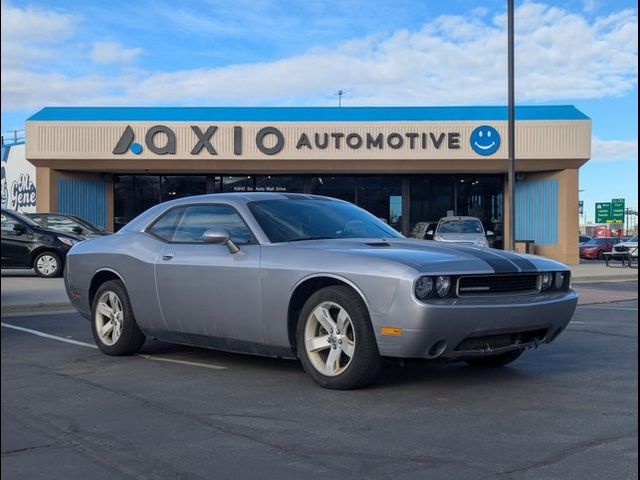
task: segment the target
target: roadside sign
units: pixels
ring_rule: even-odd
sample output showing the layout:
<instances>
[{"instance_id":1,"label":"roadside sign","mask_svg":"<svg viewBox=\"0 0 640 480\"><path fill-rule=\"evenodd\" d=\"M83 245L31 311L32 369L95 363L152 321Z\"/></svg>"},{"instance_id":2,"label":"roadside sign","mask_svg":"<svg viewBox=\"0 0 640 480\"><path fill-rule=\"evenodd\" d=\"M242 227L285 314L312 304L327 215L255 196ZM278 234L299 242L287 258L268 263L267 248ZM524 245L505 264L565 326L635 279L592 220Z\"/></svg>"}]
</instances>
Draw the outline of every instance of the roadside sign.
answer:
<instances>
[{"instance_id":1,"label":"roadside sign","mask_svg":"<svg viewBox=\"0 0 640 480\"><path fill-rule=\"evenodd\" d=\"M595 223L610 223L612 219L611 211L612 209L612 202L601 202L595 204Z\"/></svg>"},{"instance_id":2,"label":"roadside sign","mask_svg":"<svg viewBox=\"0 0 640 480\"><path fill-rule=\"evenodd\" d=\"M611 204L611 223L620 223L620 224L624 223L625 201L624 197L617 199L612 199Z\"/></svg>"}]
</instances>

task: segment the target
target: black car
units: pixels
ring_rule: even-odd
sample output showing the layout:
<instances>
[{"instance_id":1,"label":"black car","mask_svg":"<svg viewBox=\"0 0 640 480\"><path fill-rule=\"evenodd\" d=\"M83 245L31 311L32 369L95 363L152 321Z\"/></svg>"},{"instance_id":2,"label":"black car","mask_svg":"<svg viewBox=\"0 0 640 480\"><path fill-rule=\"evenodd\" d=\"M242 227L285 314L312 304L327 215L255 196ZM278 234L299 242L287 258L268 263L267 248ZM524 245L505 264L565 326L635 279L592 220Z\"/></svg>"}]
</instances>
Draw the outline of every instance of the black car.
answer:
<instances>
[{"instance_id":1,"label":"black car","mask_svg":"<svg viewBox=\"0 0 640 480\"><path fill-rule=\"evenodd\" d=\"M110 233L102 229L93 225L79 217L73 215L57 213L27 213L26 215L41 226L48 229L85 238L107 235Z\"/></svg>"},{"instance_id":2,"label":"black car","mask_svg":"<svg viewBox=\"0 0 640 480\"><path fill-rule=\"evenodd\" d=\"M1 214L1 268L33 268L38 276L49 278L62 275L66 255L73 245L79 242L82 238L72 234L67 234L44 228L26 216L10 210L2 209Z\"/></svg>"}]
</instances>

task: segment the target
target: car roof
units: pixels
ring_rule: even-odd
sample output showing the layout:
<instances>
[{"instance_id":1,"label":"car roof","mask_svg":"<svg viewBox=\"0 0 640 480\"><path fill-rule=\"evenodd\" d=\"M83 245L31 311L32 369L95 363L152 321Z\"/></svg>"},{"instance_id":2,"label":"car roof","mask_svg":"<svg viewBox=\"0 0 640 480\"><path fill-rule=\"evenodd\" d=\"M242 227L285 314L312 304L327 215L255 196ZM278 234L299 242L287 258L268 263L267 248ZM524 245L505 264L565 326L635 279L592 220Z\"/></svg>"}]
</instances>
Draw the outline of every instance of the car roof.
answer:
<instances>
[{"instance_id":1,"label":"car roof","mask_svg":"<svg viewBox=\"0 0 640 480\"><path fill-rule=\"evenodd\" d=\"M479 222L479 218L471 216L449 216L447 217L443 217L439 220L442 221L462 220L478 220Z\"/></svg>"}]
</instances>

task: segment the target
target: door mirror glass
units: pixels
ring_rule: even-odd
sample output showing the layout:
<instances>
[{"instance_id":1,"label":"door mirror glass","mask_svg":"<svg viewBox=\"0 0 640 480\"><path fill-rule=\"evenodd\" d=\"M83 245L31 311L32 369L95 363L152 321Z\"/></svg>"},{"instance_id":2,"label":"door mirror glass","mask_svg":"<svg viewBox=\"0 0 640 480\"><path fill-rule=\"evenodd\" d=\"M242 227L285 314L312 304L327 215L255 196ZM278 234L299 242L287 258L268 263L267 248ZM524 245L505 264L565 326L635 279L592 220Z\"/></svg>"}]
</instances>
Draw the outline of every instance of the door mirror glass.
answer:
<instances>
[{"instance_id":1,"label":"door mirror glass","mask_svg":"<svg viewBox=\"0 0 640 480\"><path fill-rule=\"evenodd\" d=\"M72 228L72 232L78 234L82 234L84 231L85 230L81 227L79 226L75 226Z\"/></svg>"},{"instance_id":2,"label":"door mirror glass","mask_svg":"<svg viewBox=\"0 0 640 480\"><path fill-rule=\"evenodd\" d=\"M426 236L427 235L433 236L434 235L434 231L432 230L430 230L426 232Z\"/></svg>"},{"instance_id":3,"label":"door mirror glass","mask_svg":"<svg viewBox=\"0 0 640 480\"><path fill-rule=\"evenodd\" d=\"M24 234L27 230L25 226L21 224L17 223L13 225L13 230L16 234L20 235Z\"/></svg>"},{"instance_id":4,"label":"door mirror glass","mask_svg":"<svg viewBox=\"0 0 640 480\"><path fill-rule=\"evenodd\" d=\"M493 231L487 231L486 234L488 236L493 236L495 235Z\"/></svg>"}]
</instances>

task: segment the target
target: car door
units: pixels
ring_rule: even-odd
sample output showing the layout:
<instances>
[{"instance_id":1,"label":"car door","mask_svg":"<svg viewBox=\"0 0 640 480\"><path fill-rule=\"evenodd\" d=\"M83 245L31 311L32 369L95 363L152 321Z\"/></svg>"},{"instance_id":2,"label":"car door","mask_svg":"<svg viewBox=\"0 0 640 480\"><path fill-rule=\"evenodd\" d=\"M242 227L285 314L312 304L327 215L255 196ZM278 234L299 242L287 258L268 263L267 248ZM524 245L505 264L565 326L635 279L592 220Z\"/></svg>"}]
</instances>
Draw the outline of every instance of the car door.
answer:
<instances>
[{"instance_id":1,"label":"car door","mask_svg":"<svg viewBox=\"0 0 640 480\"><path fill-rule=\"evenodd\" d=\"M170 329L182 333L263 343L263 336L260 311L260 248L250 230L235 209L228 205L220 204L200 204L180 207L170 210L147 231L163 240L165 244L155 262L155 272L157 293L164 320ZM203 243L203 233L209 229L226 229L234 243L241 249L233 255L226 245Z\"/></svg>"},{"instance_id":2,"label":"car door","mask_svg":"<svg viewBox=\"0 0 640 480\"><path fill-rule=\"evenodd\" d=\"M1 217L1 248L2 266L13 267L31 267L30 262L30 252L32 251L35 240L34 234L23 222L9 214L2 212Z\"/></svg>"}]
</instances>

